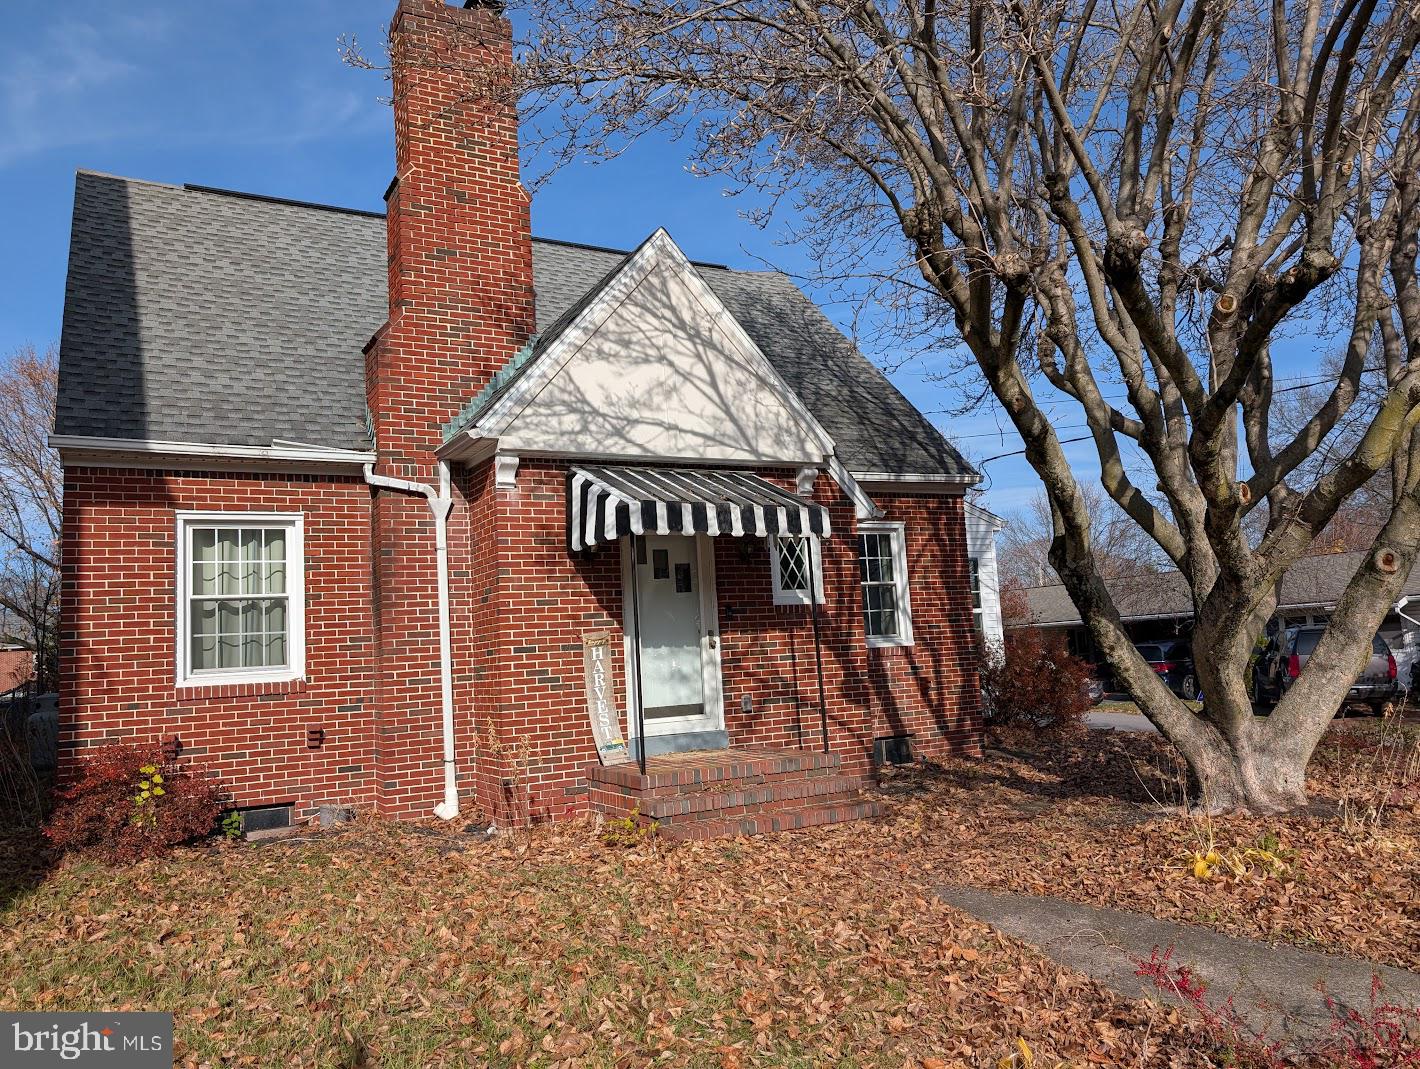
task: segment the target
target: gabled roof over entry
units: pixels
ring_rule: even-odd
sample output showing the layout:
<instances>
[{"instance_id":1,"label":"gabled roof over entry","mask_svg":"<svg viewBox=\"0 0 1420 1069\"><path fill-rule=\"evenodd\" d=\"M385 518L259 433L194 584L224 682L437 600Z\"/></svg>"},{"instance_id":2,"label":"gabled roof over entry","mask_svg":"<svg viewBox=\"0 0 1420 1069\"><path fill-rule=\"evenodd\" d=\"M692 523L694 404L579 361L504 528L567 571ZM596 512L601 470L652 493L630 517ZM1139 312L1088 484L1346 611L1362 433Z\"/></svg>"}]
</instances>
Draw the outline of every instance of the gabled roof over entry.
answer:
<instances>
[{"instance_id":1,"label":"gabled roof over entry","mask_svg":"<svg viewBox=\"0 0 1420 1069\"><path fill-rule=\"evenodd\" d=\"M362 347L387 316L384 215L79 172L77 181L63 327L57 436L267 447L279 439L338 449L369 449L365 420ZM743 272L698 262L692 267L835 443L838 457L852 471L962 477L975 474L949 442L831 323L787 277L773 272ZM533 255L538 327L547 332L626 258L626 253L534 238Z\"/></svg>"},{"instance_id":2,"label":"gabled roof over entry","mask_svg":"<svg viewBox=\"0 0 1420 1069\"><path fill-rule=\"evenodd\" d=\"M601 455L623 459L799 465L818 464L834 451L831 439L663 229L655 232L519 356L496 391L476 398L455 425L465 425L450 445L497 440L500 450L576 456Z\"/></svg>"}]
</instances>

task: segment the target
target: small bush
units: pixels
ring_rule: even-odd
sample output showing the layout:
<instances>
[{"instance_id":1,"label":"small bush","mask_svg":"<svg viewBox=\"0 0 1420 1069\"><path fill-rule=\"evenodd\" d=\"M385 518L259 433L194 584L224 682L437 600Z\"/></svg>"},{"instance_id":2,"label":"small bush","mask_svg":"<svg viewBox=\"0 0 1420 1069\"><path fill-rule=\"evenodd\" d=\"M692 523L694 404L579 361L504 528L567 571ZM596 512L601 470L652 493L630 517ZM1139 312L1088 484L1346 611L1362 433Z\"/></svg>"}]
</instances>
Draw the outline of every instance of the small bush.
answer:
<instances>
[{"instance_id":1,"label":"small bush","mask_svg":"<svg viewBox=\"0 0 1420 1069\"><path fill-rule=\"evenodd\" d=\"M1344 1006L1321 989L1321 996L1332 1020L1328 1037L1310 1063L1330 1069L1412 1069L1420 1066L1420 1049L1413 1038L1420 1032L1420 1010L1383 999L1384 987L1378 975L1373 975L1368 1006L1363 1009ZM1189 966L1173 961L1173 946L1161 950L1155 946L1148 961L1135 957L1136 976L1149 980L1159 991L1186 1004L1212 1044L1223 1057L1224 1064L1250 1069L1282 1069L1294 1063L1285 1058L1281 1042L1270 1041L1265 1032L1252 1026L1235 1007L1231 996L1219 1001L1211 1000L1205 984Z\"/></svg>"},{"instance_id":2,"label":"small bush","mask_svg":"<svg viewBox=\"0 0 1420 1069\"><path fill-rule=\"evenodd\" d=\"M645 824L639 821L639 806L624 817L607 819L600 830L599 836L604 845L618 847L635 847L654 839L659 828L659 822L653 820Z\"/></svg>"},{"instance_id":3,"label":"small bush","mask_svg":"<svg viewBox=\"0 0 1420 1069\"><path fill-rule=\"evenodd\" d=\"M1032 629L1008 631L1003 644L987 647L980 669L980 680L989 723L996 728L1040 734L1060 735L1084 731L1086 714L1092 703L1087 690L1091 672L1086 663L1068 652L1063 636Z\"/></svg>"},{"instance_id":4,"label":"small bush","mask_svg":"<svg viewBox=\"0 0 1420 1069\"><path fill-rule=\"evenodd\" d=\"M129 745L106 745L84 759L78 779L58 789L58 805L45 827L45 834L62 850L91 850L117 863L159 855L174 846L211 835L221 814L219 786L164 755L158 747L141 748Z\"/></svg>"}]
</instances>

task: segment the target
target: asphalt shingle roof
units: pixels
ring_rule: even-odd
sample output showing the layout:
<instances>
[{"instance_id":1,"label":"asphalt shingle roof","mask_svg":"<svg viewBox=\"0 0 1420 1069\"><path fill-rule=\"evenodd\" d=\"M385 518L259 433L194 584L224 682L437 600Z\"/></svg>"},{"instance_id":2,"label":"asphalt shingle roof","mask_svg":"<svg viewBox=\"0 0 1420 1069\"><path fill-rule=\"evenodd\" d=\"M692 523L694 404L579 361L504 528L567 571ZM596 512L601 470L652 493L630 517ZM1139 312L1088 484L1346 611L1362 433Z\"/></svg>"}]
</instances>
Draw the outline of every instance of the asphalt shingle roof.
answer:
<instances>
[{"instance_id":1,"label":"asphalt shingle roof","mask_svg":"<svg viewBox=\"0 0 1420 1069\"><path fill-rule=\"evenodd\" d=\"M1285 573L1279 593L1278 611L1315 607L1334 608L1362 562L1363 552L1350 552L1303 557ZM1176 570L1107 580L1106 585L1124 620L1193 615L1192 600L1183 577ZM1025 589L1030 623L1045 626L1070 626L1082 622L1063 585L1052 584ZM1420 597L1420 567L1408 577L1401 594Z\"/></svg>"},{"instance_id":2,"label":"asphalt shingle roof","mask_svg":"<svg viewBox=\"0 0 1420 1069\"><path fill-rule=\"evenodd\" d=\"M60 379L55 431L58 435L263 446L278 438L331 448L367 449L362 348L387 315L385 228L380 215L79 172L77 180L60 357ZM851 471L952 475L974 474L960 454L787 277L777 273L738 271L697 264L702 276L837 443L839 457ZM627 253L534 239L534 279L539 330L552 325L621 262Z\"/></svg>"}]
</instances>

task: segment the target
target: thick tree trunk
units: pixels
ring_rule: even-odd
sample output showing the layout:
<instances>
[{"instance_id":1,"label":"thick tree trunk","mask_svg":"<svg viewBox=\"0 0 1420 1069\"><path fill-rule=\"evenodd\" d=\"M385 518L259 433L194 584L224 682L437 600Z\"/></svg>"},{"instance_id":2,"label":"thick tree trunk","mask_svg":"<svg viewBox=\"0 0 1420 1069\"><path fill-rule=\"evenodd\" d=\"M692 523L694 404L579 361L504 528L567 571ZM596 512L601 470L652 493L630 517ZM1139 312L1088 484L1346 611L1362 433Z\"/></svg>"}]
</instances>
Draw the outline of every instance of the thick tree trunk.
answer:
<instances>
[{"instance_id":1,"label":"thick tree trunk","mask_svg":"<svg viewBox=\"0 0 1420 1069\"><path fill-rule=\"evenodd\" d=\"M1193 781L1190 785L1191 806L1197 810L1212 813L1244 811L1260 814L1283 813L1306 806L1305 771L1314 744L1277 746L1271 734L1248 726L1232 738L1224 737L1210 724L1197 720L1198 730L1176 733L1172 739L1188 766Z\"/></svg>"}]
</instances>

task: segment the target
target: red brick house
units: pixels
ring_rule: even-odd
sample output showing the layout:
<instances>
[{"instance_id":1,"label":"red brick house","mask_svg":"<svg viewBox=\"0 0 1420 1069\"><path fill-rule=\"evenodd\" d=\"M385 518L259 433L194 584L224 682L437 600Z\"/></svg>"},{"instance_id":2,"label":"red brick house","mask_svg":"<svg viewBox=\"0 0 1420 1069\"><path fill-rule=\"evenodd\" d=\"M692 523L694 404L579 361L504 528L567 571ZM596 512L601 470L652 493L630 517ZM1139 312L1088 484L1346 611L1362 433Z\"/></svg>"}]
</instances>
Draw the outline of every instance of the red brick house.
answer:
<instances>
[{"instance_id":1,"label":"red brick house","mask_svg":"<svg viewBox=\"0 0 1420 1069\"><path fill-rule=\"evenodd\" d=\"M0 697L30 682L33 677L35 656L31 651L22 647L0 647Z\"/></svg>"},{"instance_id":2,"label":"red brick house","mask_svg":"<svg viewBox=\"0 0 1420 1069\"><path fill-rule=\"evenodd\" d=\"M159 739L222 778L240 807L355 805L402 817L480 811L502 821L632 809L705 832L814 824L872 812L856 793L883 741L908 737L915 757L977 749L979 708L963 507L977 474L785 276L690 262L662 229L629 254L530 237L529 199L518 179L516 114L508 105L467 99L450 66L511 64L510 28L496 9L402 0L395 16L396 42L435 60L395 67L396 174L381 215L190 186L176 187L82 172L77 177L54 444L65 466L61 762L106 739Z\"/></svg>"}]
</instances>

